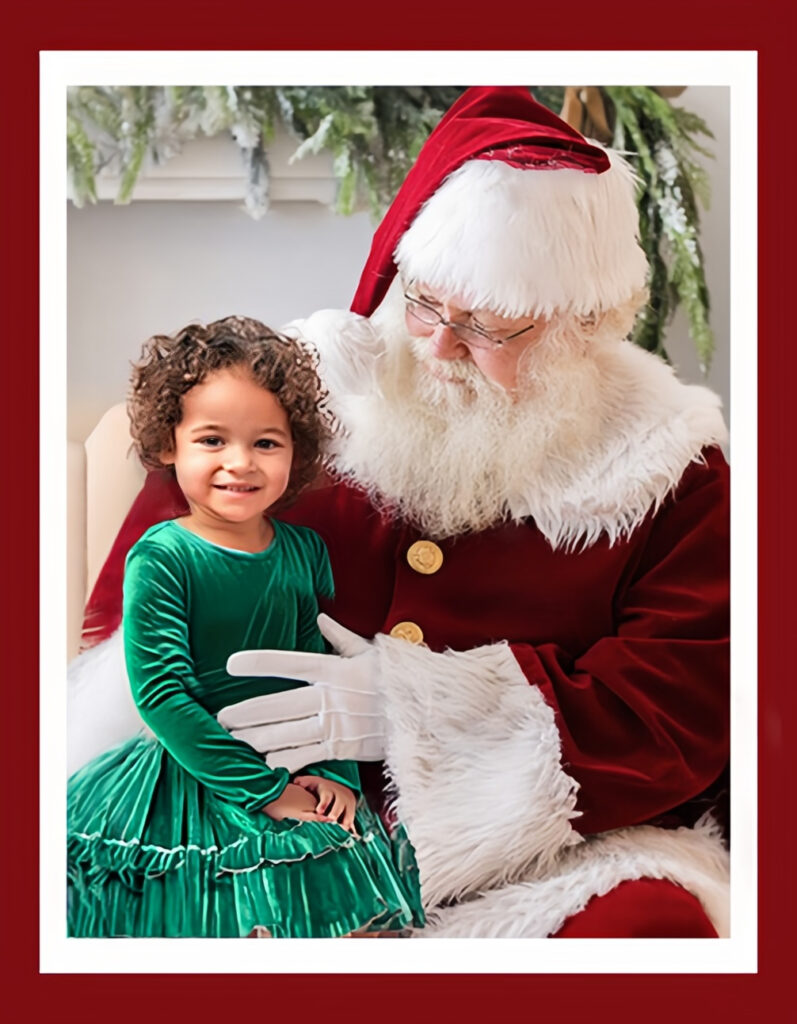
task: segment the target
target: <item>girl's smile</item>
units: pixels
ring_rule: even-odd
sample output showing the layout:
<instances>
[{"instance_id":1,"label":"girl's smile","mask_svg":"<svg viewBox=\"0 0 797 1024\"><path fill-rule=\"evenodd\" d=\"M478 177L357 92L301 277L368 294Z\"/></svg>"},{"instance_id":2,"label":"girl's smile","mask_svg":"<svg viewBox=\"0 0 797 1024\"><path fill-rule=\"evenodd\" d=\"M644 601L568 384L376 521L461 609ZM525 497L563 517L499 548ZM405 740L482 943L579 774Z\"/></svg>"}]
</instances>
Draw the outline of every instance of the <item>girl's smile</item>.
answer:
<instances>
[{"instance_id":1,"label":"girl's smile","mask_svg":"<svg viewBox=\"0 0 797 1024\"><path fill-rule=\"evenodd\" d=\"M182 419L175 429L173 451L161 453L162 462L174 465L177 479L192 512L181 521L186 527L218 543L247 550L262 550L272 537L271 526L262 515L284 494L289 482L293 455L293 443L287 414L273 393L254 381L244 369L233 367L212 373L183 396L181 402Z\"/></svg>"},{"instance_id":2,"label":"girl's smile","mask_svg":"<svg viewBox=\"0 0 797 1024\"><path fill-rule=\"evenodd\" d=\"M226 491L226 492L234 494L246 494L258 491L260 487L251 486L228 484L214 484L213 486L217 489Z\"/></svg>"}]
</instances>

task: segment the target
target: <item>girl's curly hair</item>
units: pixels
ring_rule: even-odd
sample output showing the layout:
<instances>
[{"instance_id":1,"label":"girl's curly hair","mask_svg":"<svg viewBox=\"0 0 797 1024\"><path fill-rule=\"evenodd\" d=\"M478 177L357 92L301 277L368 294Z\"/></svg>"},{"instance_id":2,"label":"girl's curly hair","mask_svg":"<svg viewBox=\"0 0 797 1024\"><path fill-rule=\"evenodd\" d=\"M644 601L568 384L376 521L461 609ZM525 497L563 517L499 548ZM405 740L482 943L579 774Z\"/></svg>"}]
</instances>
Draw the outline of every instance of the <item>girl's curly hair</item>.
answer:
<instances>
[{"instance_id":1,"label":"girl's curly hair","mask_svg":"<svg viewBox=\"0 0 797 1024\"><path fill-rule=\"evenodd\" d=\"M215 371L236 367L243 368L255 382L274 394L288 415L294 449L289 485L278 505L287 505L313 480L320 468L323 448L332 435L335 423L326 406L327 393L318 378L316 353L295 340L279 334L255 319L233 315L206 325L191 324L172 336L156 335L144 344L139 362L134 364L127 406L134 446L145 468L162 469L161 453L173 450L175 428L182 419L182 396Z\"/></svg>"}]
</instances>

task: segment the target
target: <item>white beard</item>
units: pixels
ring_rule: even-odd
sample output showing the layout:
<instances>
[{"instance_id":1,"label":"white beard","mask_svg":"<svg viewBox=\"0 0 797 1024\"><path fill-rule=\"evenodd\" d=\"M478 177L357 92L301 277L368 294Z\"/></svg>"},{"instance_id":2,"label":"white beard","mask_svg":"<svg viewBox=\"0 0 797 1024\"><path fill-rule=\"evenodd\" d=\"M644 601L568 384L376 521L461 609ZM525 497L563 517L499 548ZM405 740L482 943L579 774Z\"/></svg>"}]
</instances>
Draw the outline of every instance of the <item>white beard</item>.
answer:
<instances>
[{"instance_id":1,"label":"white beard","mask_svg":"<svg viewBox=\"0 0 797 1024\"><path fill-rule=\"evenodd\" d=\"M430 354L428 339L411 337L402 326L385 333L385 351L377 366L377 393L348 397L338 408L346 432L332 455L335 470L366 490L378 508L412 522L427 536L438 539L484 529L506 518L520 519L513 511L542 475L564 483L588 455L586 440L600 430L602 394L599 369L583 338L569 327L549 328L539 343L526 351L515 396L489 381L472 362L435 360Z\"/></svg>"}]
</instances>

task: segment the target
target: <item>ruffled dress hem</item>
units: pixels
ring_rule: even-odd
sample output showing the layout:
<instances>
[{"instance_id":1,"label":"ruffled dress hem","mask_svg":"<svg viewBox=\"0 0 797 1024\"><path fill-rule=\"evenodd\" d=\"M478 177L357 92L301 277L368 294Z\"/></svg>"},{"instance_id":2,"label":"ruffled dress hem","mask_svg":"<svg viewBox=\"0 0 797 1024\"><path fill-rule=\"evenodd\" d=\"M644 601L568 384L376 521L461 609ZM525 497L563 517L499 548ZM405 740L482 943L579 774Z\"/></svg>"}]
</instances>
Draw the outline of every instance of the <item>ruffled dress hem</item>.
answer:
<instances>
[{"instance_id":1,"label":"ruffled dress hem","mask_svg":"<svg viewBox=\"0 0 797 1024\"><path fill-rule=\"evenodd\" d=\"M360 799L355 820L359 838L335 824L289 821L276 822L261 813L251 814L210 794L166 753L155 739L137 737L82 769L70 781L68 856L69 884L68 935L87 937L245 937L257 926L266 927L273 937L338 937L356 931L401 930L424 923L413 850L401 828L389 836L378 817ZM105 790L106 800L96 801L97 790Z\"/></svg>"}]
</instances>

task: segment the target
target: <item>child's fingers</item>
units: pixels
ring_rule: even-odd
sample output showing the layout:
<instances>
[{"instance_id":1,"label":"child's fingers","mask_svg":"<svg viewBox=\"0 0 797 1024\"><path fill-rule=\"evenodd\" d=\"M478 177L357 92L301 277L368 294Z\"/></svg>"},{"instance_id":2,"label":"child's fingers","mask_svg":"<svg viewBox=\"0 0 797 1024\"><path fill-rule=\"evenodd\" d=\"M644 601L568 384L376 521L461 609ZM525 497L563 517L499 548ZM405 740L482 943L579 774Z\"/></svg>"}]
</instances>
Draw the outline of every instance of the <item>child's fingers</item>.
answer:
<instances>
[{"instance_id":1,"label":"child's fingers","mask_svg":"<svg viewBox=\"0 0 797 1024\"><path fill-rule=\"evenodd\" d=\"M342 823L345 828L356 838L362 838L355 827L356 805L356 800L353 800L347 803L347 811Z\"/></svg>"},{"instance_id":2,"label":"child's fingers","mask_svg":"<svg viewBox=\"0 0 797 1024\"><path fill-rule=\"evenodd\" d=\"M335 794L329 810L327 812L330 818L337 822L339 822L345 810L345 803L340 794Z\"/></svg>"},{"instance_id":3,"label":"child's fingers","mask_svg":"<svg viewBox=\"0 0 797 1024\"><path fill-rule=\"evenodd\" d=\"M319 788L318 793L318 801L316 809L319 813L329 813L328 809L334 798L334 793L330 790L323 788Z\"/></svg>"},{"instance_id":4,"label":"child's fingers","mask_svg":"<svg viewBox=\"0 0 797 1024\"><path fill-rule=\"evenodd\" d=\"M291 781L302 788L308 790L313 791L317 789L319 781L318 777L310 776L296 776Z\"/></svg>"},{"instance_id":5,"label":"child's fingers","mask_svg":"<svg viewBox=\"0 0 797 1024\"><path fill-rule=\"evenodd\" d=\"M355 804L353 801L347 801L345 807L344 813L340 824L346 829L356 835L356 831L354 830Z\"/></svg>"}]
</instances>

